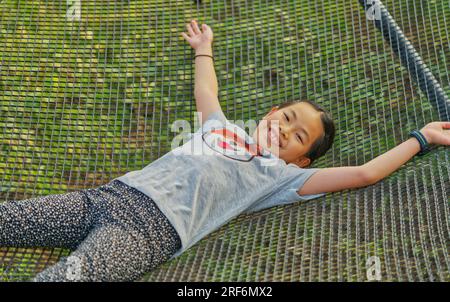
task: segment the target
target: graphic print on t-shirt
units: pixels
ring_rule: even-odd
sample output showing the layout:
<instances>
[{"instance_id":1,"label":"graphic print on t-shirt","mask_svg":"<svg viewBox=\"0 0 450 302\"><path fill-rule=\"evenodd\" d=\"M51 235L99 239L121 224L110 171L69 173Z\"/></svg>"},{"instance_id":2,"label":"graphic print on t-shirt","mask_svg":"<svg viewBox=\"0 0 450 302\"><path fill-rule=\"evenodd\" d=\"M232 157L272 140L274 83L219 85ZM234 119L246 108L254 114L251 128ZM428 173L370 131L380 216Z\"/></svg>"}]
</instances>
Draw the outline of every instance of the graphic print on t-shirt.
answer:
<instances>
[{"instance_id":1,"label":"graphic print on t-shirt","mask_svg":"<svg viewBox=\"0 0 450 302\"><path fill-rule=\"evenodd\" d=\"M270 157L270 153L255 143L252 143L247 135L240 136L238 133L227 128L219 128L204 133L202 136L203 141L213 150L224 155L225 156L232 159L242 161L251 161L256 156L268 158Z\"/></svg>"}]
</instances>

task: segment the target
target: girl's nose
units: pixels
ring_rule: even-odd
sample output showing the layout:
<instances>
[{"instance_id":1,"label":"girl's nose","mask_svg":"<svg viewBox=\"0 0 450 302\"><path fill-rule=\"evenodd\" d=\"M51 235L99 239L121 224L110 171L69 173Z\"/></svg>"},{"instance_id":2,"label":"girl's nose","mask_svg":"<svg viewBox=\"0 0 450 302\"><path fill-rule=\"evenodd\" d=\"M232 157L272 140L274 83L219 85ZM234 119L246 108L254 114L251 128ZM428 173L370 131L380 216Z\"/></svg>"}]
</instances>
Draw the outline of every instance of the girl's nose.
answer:
<instances>
[{"instance_id":1,"label":"girl's nose","mask_svg":"<svg viewBox=\"0 0 450 302\"><path fill-rule=\"evenodd\" d=\"M286 129L280 125L279 128L279 133L280 137L281 137L286 140L288 139L288 131L286 131Z\"/></svg>"}]
</instances>

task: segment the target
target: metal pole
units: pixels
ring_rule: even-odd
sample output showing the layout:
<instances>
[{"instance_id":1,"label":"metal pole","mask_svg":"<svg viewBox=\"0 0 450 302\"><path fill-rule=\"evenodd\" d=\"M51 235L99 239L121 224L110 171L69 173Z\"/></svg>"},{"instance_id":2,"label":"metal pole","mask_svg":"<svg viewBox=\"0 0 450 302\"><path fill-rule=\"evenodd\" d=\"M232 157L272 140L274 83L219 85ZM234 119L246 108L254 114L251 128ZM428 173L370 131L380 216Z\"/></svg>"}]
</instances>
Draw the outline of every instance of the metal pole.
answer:
<instances>
[{"instance_id":1,"label":"metal pole","mask_svg":"<svg viewBox=\"0 0 450 302\"><path fill-rule=\"evenodd\" d=\"M399 56L402 63L408 70L410 75L418 84L423 93L425 93L433 106L437 108L440 120L445 121L450 120L450 101L441 86L433 75L411 43L405 36L393 18L382 3L378 0L359 0L366 13L374 13L371 18L376 26L381 32L391 46L394 52Z\"/></svg>"}]
</instances>

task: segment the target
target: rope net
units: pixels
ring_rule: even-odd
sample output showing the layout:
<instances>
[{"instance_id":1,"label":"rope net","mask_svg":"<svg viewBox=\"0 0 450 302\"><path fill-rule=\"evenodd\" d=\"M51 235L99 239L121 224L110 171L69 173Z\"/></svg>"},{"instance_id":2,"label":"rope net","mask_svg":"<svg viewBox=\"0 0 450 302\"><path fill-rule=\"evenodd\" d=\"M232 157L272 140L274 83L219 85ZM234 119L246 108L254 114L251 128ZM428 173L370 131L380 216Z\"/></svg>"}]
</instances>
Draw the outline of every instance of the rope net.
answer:
<instances>
[{"instance_id":1,"label":"rope net","mask_svg":"<svg viewBox=\"0 0 450 302\"><path fill-rule=\"evenodd\" d=\"M186 119L193 125L195 115L193 51L180 35L191 18L209 24L214 32L215 69L219 83L219 98L224 112L230 120L260 119L273 106L289 100L311 99L330 111L336 123L336 136L332 149L312 166L321 168L363 164L406 140L411 129L419 129L429 122L442 120L442 114L430 102L357 1L294 0L128 1L82 1L78 10L65 1L5 0L0 2L0 137L0 201L18 200L100 186L129 171L137 170L170 151L170 144L175 134L169 126L177 119ZM143 280L154 281L368 281L367 272L373 261L379 261L381 281L449 281L449 157L447 147L439 146L425 156L413 158L400 169L376 184L365 188L329 193L322 198L240 216L210 235L178 258L147 274ZM450 61L450 8L447 1L390 0L383 3L448 95L450 91L449 65ZM0 281L27 280L71 251L63 249L0 247Z\"/></svg>"}]
</instances>

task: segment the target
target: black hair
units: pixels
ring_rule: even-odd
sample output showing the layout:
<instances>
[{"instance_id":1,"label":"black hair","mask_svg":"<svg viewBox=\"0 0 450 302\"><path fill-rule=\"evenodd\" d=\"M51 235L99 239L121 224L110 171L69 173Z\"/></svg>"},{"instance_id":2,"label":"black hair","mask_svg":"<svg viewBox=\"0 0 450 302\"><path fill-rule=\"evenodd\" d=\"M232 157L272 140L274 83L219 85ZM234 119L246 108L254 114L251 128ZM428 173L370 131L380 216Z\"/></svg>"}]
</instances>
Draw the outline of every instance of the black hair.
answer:
<instances>
[{"instance_id":1,"label":"black hair","mask_svg":"<svg viewBox=\"0 0 450 302\"><path fill-rule=\"evenodd\" d=\"M304 102L308 103L314 107L318 111L323 113L320 116L324 130L324 134L313 143L309 151L304 155L311 160L310 165L312 165L315 160L323 156L331 147L333 143L335 135L335 124L330 113L325 109L316 103L312 101L308 100L295 100L293 101L289 101L278 105L278 109L285 108L299 103Z\"/></svg>"}]
</instances>

